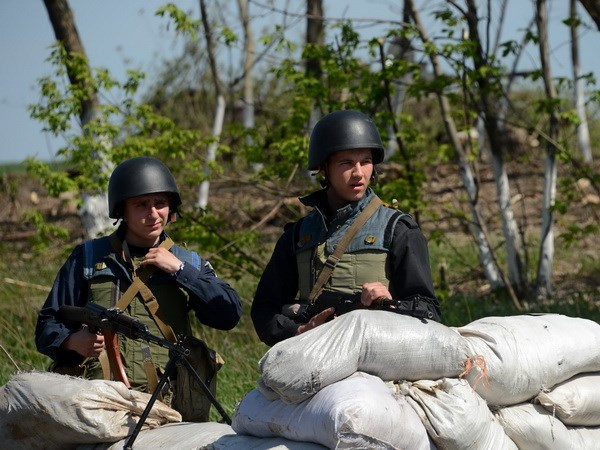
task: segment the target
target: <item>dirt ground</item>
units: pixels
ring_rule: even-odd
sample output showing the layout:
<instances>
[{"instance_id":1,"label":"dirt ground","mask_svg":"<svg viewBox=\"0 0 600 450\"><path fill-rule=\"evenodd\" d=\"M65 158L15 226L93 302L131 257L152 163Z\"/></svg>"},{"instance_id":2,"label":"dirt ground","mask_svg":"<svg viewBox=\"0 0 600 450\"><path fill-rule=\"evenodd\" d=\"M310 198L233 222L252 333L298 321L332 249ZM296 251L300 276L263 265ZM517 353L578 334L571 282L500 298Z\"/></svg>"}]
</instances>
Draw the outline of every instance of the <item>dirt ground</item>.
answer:
<instances>
[{"instance_id":1,"label":"dirt ground","mask_svg":"<svg viewBox=\"0 0 600 450\"><path fill-rule=\"evenodd\" d=\"M33 221L24 219L28 213L39 211L51 224L67 228L73 241L80 241L85 238L81 221L78 215L75 195L64 195L59 198L49 197L38 181L25 174L5 173L0 177L0 200L4 213L0 221L0 240L4 243L12 243L23 252L28 252L28 239L35 233ZM569 292L596 289L600 297L600 283L597 276L582 271L584 261L593 261L598 268L598 232L582 237L567 251L560 236L571 224L600 226L600 197L597 189L587 178L568 184L568 191L571 197L566 213L556 213L555 245L556 249L553 271L554 285ZM239 229L248 229L260 223L260 230L266 235L266 240L275 239L286 222L295 219L294 215L305 211L293 192L281 203L280 192L270 192L253 185L240 185L239 180L229 179L210 184L212 208L227 210L230 224ZM439 231L459 246L471 240L466 221L457 219L456 211L461 210L468 217L464 201L465 195L457 167L451 163L431 167L427 176L428 182L424 187L428 207L419 216L419 222L426 235ZM508 171L512 197L511 202L516 219L527 239L537 240L540 234L543 184L543 160L537 164L510 162ZM480 189L479 196L488 229L495 243L500 246L502 238L493 173L488 162L481 161L476 164ZM401 168L393 164L383 164L380 168L382 180L402 176ZM464 284L455 288L459 291L468 291L482 285L480 280L463 280ZM594 173L600 173L600 164L596 160ZM561 187L558 196L564 196L565 189Z\"/></svg>"}]
</instances>

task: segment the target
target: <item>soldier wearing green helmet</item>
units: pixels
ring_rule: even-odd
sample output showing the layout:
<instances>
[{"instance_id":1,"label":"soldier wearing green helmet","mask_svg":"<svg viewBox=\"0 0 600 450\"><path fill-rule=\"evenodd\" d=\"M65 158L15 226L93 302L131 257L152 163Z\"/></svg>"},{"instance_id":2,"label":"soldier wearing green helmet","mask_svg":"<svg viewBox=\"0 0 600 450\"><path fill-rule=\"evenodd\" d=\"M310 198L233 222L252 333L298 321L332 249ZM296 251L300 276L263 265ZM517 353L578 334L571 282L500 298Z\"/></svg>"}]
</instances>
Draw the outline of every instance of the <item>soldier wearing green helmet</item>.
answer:
<instances>
[{"instance_id":1,"label":"soldier wearing green helmet","mask_svg":"<svg viewBox=\"0 0 600 450\"><path fill-rule=\"evenodd\" d=\"M115 168L109 180L108 193L109 216L119 222L118 228L108 236L86 241L75 248L58 273L53 286L38 316L35 339L38 350L52 359L51 370L92 379L104 378L116 368L103 366L103 355L107 346L103 335L94 333L80 323L68 323L60 314L60 306L83 307L90 301L106 308L116 307L148 326L151 334L174 342L178 336L191 336L190 310L206 326L224 330L232 329L241 318L241 301L235 290L227 283L217 277L210 263L194 252L174 244L165 231L166 225L175 219L181 204L181 197L173 175L164 163L154 157L136 157L124 161ZM151 391L169 360L168 350L160 346L123 338L119 338L119 350L128 384L134 389Z\"/></svg>"},{"instance_id":2,"label":"soldier wearing green helmet","mask_svg":"<svg viewBox=\"0 0 600 450\"><path fill-rule=\"evenodd\" d=\"M385 152L378 129L371 118L360 111L343 110L330 113L319 120L311 133L309 146L308 169L317 172L322 176L324 188L299 200L314 210L298 221L286 226L260 279L251 309L251 314L257 334L268 346L319 326L336 313L334 306L313 314L306 313L323 298L355 298L357 303L356 307L375 308L379 304L393 304L396 312L415 316L425 320L441 320L440 305L435 295L429 264L427 241L415 221L407 214L382 204L370 186L376 176L375 165L384 161Z\"/></svg>"}]
</instances>

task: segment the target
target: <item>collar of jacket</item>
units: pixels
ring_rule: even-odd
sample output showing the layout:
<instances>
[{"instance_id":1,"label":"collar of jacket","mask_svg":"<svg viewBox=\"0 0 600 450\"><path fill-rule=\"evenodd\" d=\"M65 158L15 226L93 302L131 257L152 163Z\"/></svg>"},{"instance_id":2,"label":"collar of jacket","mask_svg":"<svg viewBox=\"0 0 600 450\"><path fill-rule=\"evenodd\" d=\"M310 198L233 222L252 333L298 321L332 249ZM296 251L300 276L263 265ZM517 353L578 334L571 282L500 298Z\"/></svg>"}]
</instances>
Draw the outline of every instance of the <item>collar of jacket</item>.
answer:
<instances>
[{"instance_id":1,"label":"collar of jacket","mask_svg":"<svg viewBox=\"0 0 600 450\"><path fill-rule=\"evenodd\" d=\"M299 201L306 206L315 208L328 223L331 218L331 223L336 222L343 222L354 214L363 210L369 202L374 194L373 190L369 187L366 191L364 196L359 201L352 202L337 210L333 216L328 214L329 208L327 197L327 188L322 189L300 198Z\"/></svg>"}]
</instances>

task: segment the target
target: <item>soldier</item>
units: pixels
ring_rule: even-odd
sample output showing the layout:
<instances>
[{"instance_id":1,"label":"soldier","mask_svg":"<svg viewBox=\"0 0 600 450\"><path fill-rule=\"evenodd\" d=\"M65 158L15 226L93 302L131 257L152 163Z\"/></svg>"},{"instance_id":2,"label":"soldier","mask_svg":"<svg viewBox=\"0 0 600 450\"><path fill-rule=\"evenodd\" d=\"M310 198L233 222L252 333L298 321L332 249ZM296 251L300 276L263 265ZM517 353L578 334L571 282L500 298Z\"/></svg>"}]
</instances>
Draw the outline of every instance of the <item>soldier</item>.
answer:
<instances>
[{"instance_id":1,"label":"soldier","mask_svg":"<svg viewBox=\"0 0 600 450\"><path fill-rule=\"evenodd\" d=\"M332 293L350 296L359 294L361 307L372 307L392 298L397 312L439 321L441 317L440 306L435 294L430 270L427 243L416 222L408 215L382 204L370 187L376 176L375 165L384 161L384 149L379 133L373 121L363 113L351 110L343 110L328 114L316 124L310 138L308 169L322 175L324 188L299 200L304 204L315 209L296 223L287 225L259 282L251 310L251 315L257 334L264 343L271 345L321 325L332 315L335 309L329 308L311 317L302 314L306 305Z\"/></svg>"},{"instance_id":2,"label":"soldier","mask_svg":"<svg viewBox=\"0 0 600 450\"><path fill-rule=\"evenodd\" d=\"M188 313L191 309L202 324L221 330L228 330L236 326L241 316L241 301L235 290L217 276L211 265L196 253L175 245L165 232L165 226L176 218L181 201L175 180L168 168L160 160L149 157L137 157L125 161L116 167L110 178L108 189L109 216L120 221L117 230L109 236L87 241L75 248L58 273L53 286L38 316L35 339L38 350L53 360L51 370L92 379L107 377L102 355L107 344L103 335L90 332L88 327L65 322L59 313L60 306L83 306L88 302L94 302L106 308L117 307L147 325L151 334L173 341L180 335L191 336L192 332ZM160 346L123 338L119 343L127 378L131 387L140 390L149 390L161 373L169 359L168 349Z\"/></svg>"}]
</instances>

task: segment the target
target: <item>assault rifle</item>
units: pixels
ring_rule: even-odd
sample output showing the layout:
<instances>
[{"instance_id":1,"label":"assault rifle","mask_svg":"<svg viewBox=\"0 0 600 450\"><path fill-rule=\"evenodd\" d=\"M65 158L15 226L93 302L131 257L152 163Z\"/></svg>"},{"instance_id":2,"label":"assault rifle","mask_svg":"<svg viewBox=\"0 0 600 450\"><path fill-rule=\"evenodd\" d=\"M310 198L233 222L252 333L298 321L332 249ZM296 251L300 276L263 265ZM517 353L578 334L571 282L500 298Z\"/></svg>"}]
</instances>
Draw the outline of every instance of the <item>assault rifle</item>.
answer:
<instances>
[{"instance_id":1,"label":"assault rifle","mask_svg":"<svg viewBox=\"0 0 600 450\"><path fill-rule=\"evenodd\" d=\"M126 449L131 449L133 444L161 391L169 378L174 372L178 364L185 366L210 401L228 424L232 424L230 418L186 357L190 352L185 346L186 338L182 335L175 344L151 333L146 325L117 308L106 308L94 303L87 303L84 307L64 306L59 307L59 316L65 323L78 324L87 324L92 331L100 331L105 334L105 343L107 331L135 340L142 340L159 345L170 350L170 358L154 391L133 432L129 437L124 447ZM115 351L120 356L118 346ZM123 375L126 381L126 376L123 370ZM106 353L111 353L108 348ZM130 387L128 381L126 385Z\"/></svg>"},{"instance_id":2,"label":"assault rifle","mask_svg":"<svg viewBox=\"0 0 600 450\"><path fill-rule=\"evenodd\" d=\"M338 316L357 309L367 309L361 302L361 292L359 291L350 294L328 291L324 291L313 304L303 304L299 312L296 320L300 323L306 323L315 315L329 308L335 308L334 315ZM420 296L417 294L400 300L392 299L381 299L371 305L368 309L390 311L395 313L408 315L423 319L433 319L434 315L430 310L418 308L419 304Z\"/></svg>"}]
</instances>

